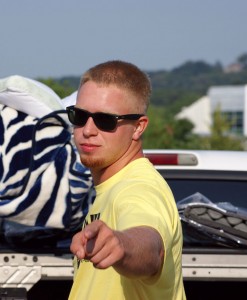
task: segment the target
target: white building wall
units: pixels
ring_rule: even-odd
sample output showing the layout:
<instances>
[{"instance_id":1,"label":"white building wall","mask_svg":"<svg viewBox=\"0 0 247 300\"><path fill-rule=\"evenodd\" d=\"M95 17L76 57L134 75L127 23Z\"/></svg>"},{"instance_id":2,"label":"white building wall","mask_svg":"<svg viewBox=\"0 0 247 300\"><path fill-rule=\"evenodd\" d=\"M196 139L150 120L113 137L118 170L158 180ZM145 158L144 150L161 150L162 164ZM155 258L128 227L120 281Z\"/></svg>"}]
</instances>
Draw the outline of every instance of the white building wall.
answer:
<instances>
[{"instance_id":1,"label":"white building wall","mask_svg":"<svg viewBox=\"0 0 247 300\"><path fill-rule=\"evenodd\" d=\"M222 112L229 112L244 111L245 86L219 86L217 87L213 87L209 88L208 94L209 100L210 98L210 103L212 110L213 111L217 109L219 105Z\"/></svg>"},{"instance_id":2,"label":"white building wall","mask_svg":"<svg viewBox=\"0 0 247 300\"><path fill-rule=\"evenodd\" d=\"M208 97L204 96L198 100L188 107L183 108L181 112L176 115L176 118L179 119L185 118L189 120L193 123L194 127L193 129L193 133L201 135L208 135L210 132L211 121L210 102Z\"/></svg>"}]
</instances>

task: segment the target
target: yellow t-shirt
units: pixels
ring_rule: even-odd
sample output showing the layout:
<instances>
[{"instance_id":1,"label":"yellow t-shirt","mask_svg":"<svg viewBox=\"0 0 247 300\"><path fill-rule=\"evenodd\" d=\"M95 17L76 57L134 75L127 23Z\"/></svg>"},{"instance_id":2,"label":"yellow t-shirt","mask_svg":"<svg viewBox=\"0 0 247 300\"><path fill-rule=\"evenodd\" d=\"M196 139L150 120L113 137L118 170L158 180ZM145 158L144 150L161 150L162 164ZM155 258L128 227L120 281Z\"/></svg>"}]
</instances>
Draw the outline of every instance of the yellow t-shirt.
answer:
<instances>
[{"instance_id":1,"label":"yellow t-shirt","mask_svg":"<svg viewBox=\"0 0 247 300\"><path fill-rule=\"evenodd\" d=\"M105 270L100 270L93 267L92 263L84 260L80 262L75 261L75 276L69 300L157 300L161 299L172 300L186 300L183 286L181 262L182 248L182 237L181 226L177 209L171 190L163 178L146 158L141 158L132 162L116 174L106 181L96 187L96 200L90 209L86 219L87 224L97 219L104 221L109 227L115 230L124 230L136 226L149 226L155 228L160 234L164 242L165 254L164 262L162 271L159 277L147 280L135 279L130 279L120 275L111 267Z\"/></svg>"}]
</instances>

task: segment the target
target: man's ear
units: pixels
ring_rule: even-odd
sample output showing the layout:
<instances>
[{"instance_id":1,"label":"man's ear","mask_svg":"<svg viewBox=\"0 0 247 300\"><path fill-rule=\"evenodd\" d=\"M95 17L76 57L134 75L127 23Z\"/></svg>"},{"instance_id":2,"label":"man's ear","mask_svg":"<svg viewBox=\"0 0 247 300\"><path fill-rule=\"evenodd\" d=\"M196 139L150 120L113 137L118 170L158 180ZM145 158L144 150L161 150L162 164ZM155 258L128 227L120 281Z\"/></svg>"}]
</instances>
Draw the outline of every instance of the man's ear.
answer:
<instances>
[{"instance_id":1,"label":"man's ear","mask_svg":"<svg viewBox=\"0 0 247 300\"><path fill-rule=\"evenodd\" d=\"M147 116L142 116L141 119L140 117L136 123L135 130L133 134L133 140L139 140L142 135L146 129L148 124L149 120Z\"/></svg>"}]
</instances>

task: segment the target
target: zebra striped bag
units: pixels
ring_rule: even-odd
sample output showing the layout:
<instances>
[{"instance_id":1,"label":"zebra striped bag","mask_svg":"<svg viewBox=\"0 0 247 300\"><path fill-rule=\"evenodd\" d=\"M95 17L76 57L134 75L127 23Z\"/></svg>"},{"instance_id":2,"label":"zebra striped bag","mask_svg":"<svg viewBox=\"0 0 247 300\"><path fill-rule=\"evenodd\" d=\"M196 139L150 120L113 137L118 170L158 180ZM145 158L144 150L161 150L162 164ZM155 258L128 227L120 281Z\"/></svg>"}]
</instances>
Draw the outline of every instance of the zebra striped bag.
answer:
<instances>
[{"instance_id":1,"label":"zebra striped bag","mask_svg":"<svg viewBox=\"0 0 247 300\"><path fill-rule=\"evenodd\" d=\"M2 226L2 234L10 240L25 241L33 237L36 232L42 232L54 237L58 232L62 236L73 232L80 227L89 205L92 200L91 194L92 189L92 179L88 169L82 166L77 152L71 138L71 128L64 109L53 111L41 117L36 117L6 105L0 103L0 218Z\"/></svg>"}]
</instances>

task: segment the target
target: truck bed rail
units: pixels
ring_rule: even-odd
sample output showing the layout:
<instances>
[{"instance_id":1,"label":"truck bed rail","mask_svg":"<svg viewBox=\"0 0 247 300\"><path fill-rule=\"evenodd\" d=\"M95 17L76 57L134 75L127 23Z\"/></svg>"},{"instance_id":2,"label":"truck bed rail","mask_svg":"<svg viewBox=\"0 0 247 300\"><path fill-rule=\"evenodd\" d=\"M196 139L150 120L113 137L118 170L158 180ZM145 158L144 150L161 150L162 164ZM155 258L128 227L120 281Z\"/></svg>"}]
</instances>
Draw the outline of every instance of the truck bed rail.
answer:
<instances>
[{"instance_id":1,"label":"truck bed rail","mask_svg":"<svg viewBox=\"0 0 247 300\"><path fill-rule=\"evenodd\" d=\"M0 253L0 288L24 288L28 291L40 280L73 280L73 268L72 264L73 256L69 253L62 254L46 253L24 253L7 251L9 252ZM182 259L184 280L228 280L247 281L247 250L215 249L188 249L184 251Z\"/></svg>"}]
</instances>

